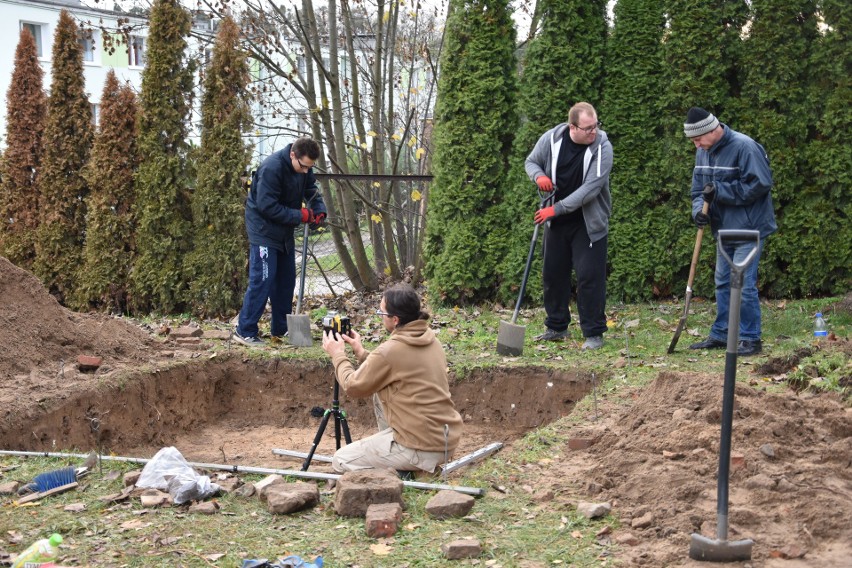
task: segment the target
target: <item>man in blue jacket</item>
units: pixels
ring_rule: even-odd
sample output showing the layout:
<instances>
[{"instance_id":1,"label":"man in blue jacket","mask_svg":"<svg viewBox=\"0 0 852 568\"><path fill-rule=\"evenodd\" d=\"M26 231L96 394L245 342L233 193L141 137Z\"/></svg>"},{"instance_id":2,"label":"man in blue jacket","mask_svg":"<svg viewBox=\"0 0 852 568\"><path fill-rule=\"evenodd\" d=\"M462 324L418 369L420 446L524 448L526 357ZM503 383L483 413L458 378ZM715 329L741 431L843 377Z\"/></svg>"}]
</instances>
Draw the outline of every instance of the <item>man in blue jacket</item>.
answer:
<instances>
[{"instance_id":1,"label":"man in blue jacket","mask_svg":"<svg viewBox=\"0 0 852 568\"><path fill-rule=\"evenodd\" d=\"M258 336L258 322L264 311L268 298L271 308L271 336L281 338L287 333L287 314L292 313L292 304L296 278L294 230L303 222L317 228L323 221L327 212L312 169L321 152L318 143L310 138L301 138L264 160L254 175L245 207L245 222L250 246L249 255L249 282L234 335L235 341L251 346L264 344Z\"/></svg>"},{"instance_id":2,"label":"man in blue jacket","mask_svg":"<svg viewBox=\"0 0 852 568\"><path fill-rule=\"evenodd\" d=\"M758 263L766 238L777 230L770 191L773 183L768 157L763 147L751 138L720 123L714 115L701 108L693 107L688 112L683 131L697 149L691 190L693 219L700 228L709 224L715 237L719 230L758 230L760 235L760 243L757 255L744 273L738 342L738 355L753 355L761 352L761 310L757 291ZM727 261L717 252L715 277L717 316L707 339L691 345L689 349L725 349L727 336L730 298L730 267ZM755 245L751 243L726 243L726 252L734 262L741 263ZM704 201L710 204L709 215L701 212Z\"/></svg>"}]
</instances>

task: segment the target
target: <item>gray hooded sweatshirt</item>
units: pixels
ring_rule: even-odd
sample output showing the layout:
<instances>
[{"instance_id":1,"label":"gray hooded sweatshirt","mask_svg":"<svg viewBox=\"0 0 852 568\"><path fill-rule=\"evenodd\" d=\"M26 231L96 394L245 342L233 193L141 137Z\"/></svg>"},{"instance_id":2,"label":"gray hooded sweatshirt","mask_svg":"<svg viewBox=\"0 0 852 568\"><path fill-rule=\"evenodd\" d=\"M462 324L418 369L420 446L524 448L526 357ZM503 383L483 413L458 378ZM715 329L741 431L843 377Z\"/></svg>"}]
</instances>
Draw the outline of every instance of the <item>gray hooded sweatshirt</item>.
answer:
<instances>
[{"instance_id":1,"label":"gray hooded sweatshirt","mask_svg":"<svg viewBox=\"0 0 852 568\"><path fill-rule=\"evenodd\" d=\"M582 208L583 215L590 240L594 243L607 235L612 206L609 185L609 177L613 160L613 150L605 131L598 129L593 143L588 146L584 156L582 185L562 200L554 204L554 210L557 217ZM549 176L555 185L555 169L561 146L563 135L568 127L568 123L562 123L542 135L525 161L525 170L532 181L543 175Z\"/></svg>"}]
</instances>

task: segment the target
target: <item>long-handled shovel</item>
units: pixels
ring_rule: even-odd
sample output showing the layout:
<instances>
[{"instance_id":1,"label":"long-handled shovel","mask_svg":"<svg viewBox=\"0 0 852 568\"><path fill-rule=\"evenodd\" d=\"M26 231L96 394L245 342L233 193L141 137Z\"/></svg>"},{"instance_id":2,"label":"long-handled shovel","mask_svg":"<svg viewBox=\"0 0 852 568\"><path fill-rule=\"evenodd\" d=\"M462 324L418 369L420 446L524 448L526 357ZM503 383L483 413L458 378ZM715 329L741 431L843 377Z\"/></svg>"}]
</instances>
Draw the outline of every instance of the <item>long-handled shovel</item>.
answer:
<instances>
[{"instance_id":1,"label":"long-handled shovel","mask_svg":"<svg viewBox=\"0 0 852 568\"><path fill-rule=\"evenodd\" d=\"M731 267L730 282L731 287L722 407L720 448L717 489L717 539L711 539L699 534L692 534L689 553L691 559L718 562L750 561L753 541L749 539L728 542L728 496L733 410L735 390L736 367L743 279L743 273L755 258L759 248L759 232L743 230L720 230L718 234L718 250ZM727 241L749 242L754 241L755 245L742 262L736 263L726 253L723 244Z\"/></svg>"},{"instance_id":2,"label":"long-handled shovel","mask_svg":"<svg viewBox=\"0 0 852 568\"><path fill-rule=\"evenodd\" d=\"M304 292L307 255L309 227L305 222L303 232L303 240L300 281L295 313L287 315L288 332L291 345L302 347L308 347L312 346L312 338L310 328L310 320L308 314L302 314L301 310Z\"/></svg>"},{"instance_id":3,"label":"long-handled shovel","mask_svg":"<svg viewBox=\"0 0 852 568\"><path fill-rule=\"evenodd\" d=\"M672 354L682 332L685 327L687 317L693 292L692 287L696 272L697 263L699 258L704 230L703 226L698 228L685 294L685 304L683 313L679 321L674 335L668 349L668 354ZM701 212L706 215L709 210L710 203L705 201Z\"/></svg>"},{"instance_id":4,"label":"long-handled shovel","mask_svg":"<svg viewBox=\"0 0 852 568\"><path fill-rule=\"evenodd\" d=\"M536 224L534 230L516 305L510 322L500 321L497 340L497 354L512 356L520 356L523 351L525 332L525 326L517 325L516 322L524 295L536 246L539 229L540 225ZM556 188L542 200L542 207L552 201Z\"/></svg>"}]
</instances>

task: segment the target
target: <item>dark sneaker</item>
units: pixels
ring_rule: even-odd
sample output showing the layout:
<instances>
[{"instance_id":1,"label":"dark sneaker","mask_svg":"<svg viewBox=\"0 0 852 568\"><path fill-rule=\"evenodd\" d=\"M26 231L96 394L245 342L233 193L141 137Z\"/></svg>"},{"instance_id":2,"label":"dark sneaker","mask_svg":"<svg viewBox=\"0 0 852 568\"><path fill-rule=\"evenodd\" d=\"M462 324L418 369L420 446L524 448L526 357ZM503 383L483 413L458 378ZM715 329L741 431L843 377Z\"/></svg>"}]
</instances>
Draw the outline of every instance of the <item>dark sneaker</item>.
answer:
<instances>
[{"instance_id":1,"label":"dark sneaker","mask_svg":"<svg viewBox=\"0 0 852 568\"><path fill-rule=\"evenodd\" d=\"M264 345L264 342L256 336L248 337L244 337L235 331L233 333L233 340L246 346L259 347Z\"/></svg>"},{"instance_id":2,"label":"dark sneaker","mask_svg":"<svg viewBox=\"0 0 852 568\"><path fill-rule=\"evenodd\" d=\"M414 471L404 470L397 470L397 474L400 479L404 481L412 481L416 479L416 475Z\"/></svg>"},{"instance_id":3,"label":"dark sneaker","mask_svg":"<svg viewBox=\"0 0 852 568\"><path fill-rule=\"evenodd\" d=\"M543 334L539 335L534 338L535 341L560 341L568 336L567 330L559 331L553 330L548 328Z\"/></svg>"},{"instance_id":4,"label":"dark sneaker","mask_svg":"<svg viewBox=\"0 0 852 568\"><path fill-rule=\"evenodd\" d=\"M595 336L587 337L581 348L583 350L593 350L600 349L603 345L603 339L601 335Z\"/></svg>"},{"instance_id":5,"label":"dark sneaker","mask_svg":"<svg viewBox=\"0 0 852 568\"><path fill-rule=\"evenodd\" d=\"M740 356L746 356L755 355L761 353L762 349L762 340L742 340L738 342L737 354Z\"/></svg>"},{"instance_id":6,"label":"dark sneaker","mask_svg":"<svg viewBox=\"0 0 852 568\"><path fill-rule=\"evenodd\" d=\"M703 341L690 345L689 349L697 350L702 349L721 349L726 348L726 342L715 339L711 337L709 337Z\"/></svg>"}]
</instances>

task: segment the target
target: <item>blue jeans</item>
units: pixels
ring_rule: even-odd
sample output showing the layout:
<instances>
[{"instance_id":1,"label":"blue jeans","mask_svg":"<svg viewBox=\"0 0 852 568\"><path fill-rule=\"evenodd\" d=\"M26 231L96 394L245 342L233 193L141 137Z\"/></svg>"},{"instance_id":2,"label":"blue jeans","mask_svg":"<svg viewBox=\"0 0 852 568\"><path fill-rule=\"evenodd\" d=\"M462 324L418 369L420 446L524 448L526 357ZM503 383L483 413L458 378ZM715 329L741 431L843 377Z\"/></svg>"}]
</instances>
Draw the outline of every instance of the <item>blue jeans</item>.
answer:
<instances>
[{"instance_id":1,"label":"blue jeans","mask_svg":"<svg viewBox=\"0 0 852 568\"><path fill-rule=\"evenodd\" d=\"M742 300L740 310L739 340L755 341L761 339L761 310L757 291L758 265L765 242L761 239L757 253L755 257L743 273ZM717 316L709 334L711 338L721 341L727 340L729 318L731 271L728 261L719 253L717 248L715 279L716 291ZM741 263L754 247L754 242L731 242L724 246L725 251L735 263Z\"/></svg>"},{"instance_id":2,"label":"blue jeans","mask_svg":"<svg viewBox=\"0 0 852 568\"><path fill-rule=\"evenodd\" d=\"M270 332L272 336L283 336L287 331L287 315L292 313L292 304L296 278L295 255L295 248L288 253L270 247L250 245L249 258L249 281L236 330L239 335L245 337L256 337L258 333L258 322L264 311L268 299L271 306L271 327Z\"/></svg>"}]
</instances>

